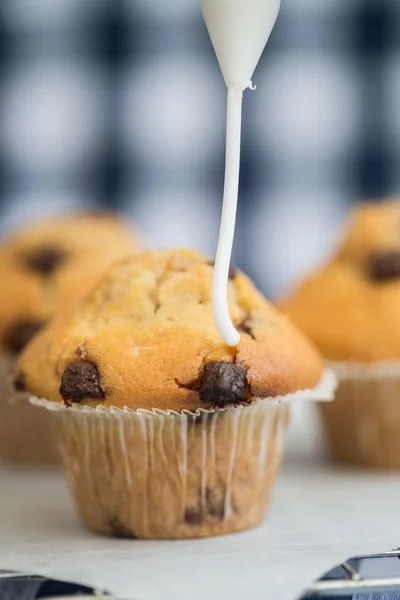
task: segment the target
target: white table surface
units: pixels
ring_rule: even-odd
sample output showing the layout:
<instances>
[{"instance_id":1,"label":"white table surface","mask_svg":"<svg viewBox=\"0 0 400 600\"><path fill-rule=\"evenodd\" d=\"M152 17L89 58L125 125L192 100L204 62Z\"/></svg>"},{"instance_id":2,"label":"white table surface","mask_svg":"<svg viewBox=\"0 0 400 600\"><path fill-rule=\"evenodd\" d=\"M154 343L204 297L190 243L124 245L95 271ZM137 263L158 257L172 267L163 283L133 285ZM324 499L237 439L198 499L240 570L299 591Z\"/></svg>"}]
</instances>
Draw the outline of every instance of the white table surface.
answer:
<instances>
[{"instance_id":1,"label":"white table surface","mask_svg":"<svg viewBox=\"0 0 400 600\"><path fill-rule=\"evenodd\" d=\"M244 533L216 538L193 541L151 541L106 539L87 532L79 522L62 475L55 471L25 471L0 468L0 567L38 573L103 587L124 598L142 600L223 600L294 600L308 583L336 563L355 554L389 550L400 545L400 475L372 474L336 469L328 464L318 464L310 455L315 441L307 448L307 436L300 452L296 445L280 474L269 515L261 527Z\"/></svg>"}]
</instances>

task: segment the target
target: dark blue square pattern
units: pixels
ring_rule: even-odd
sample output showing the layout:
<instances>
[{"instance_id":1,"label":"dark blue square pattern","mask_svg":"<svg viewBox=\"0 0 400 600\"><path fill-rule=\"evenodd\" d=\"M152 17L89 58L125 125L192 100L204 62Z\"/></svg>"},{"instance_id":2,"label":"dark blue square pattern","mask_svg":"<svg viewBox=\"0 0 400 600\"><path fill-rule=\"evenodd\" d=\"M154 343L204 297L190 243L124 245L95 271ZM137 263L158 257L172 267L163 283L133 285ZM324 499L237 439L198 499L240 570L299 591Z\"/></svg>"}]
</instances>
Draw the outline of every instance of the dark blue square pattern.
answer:
<instances>
[{"instance_id":1,"label":"dark blue square pattern","mask_svg":"<svg viewBox=\"0 0 400 600\"><path fill-rule=\"evenodd\" d=\"M2 0L0 4L0 234L21 219L53 210L98 204L123 210L141 226L150 242L157 245L190 244L212 254L215 250L223 177L225 88L200 13L200 0L84 0L34 0ZM295 2L283 0L280 17L254 79L258 90L245 92L242 167L239 218L234 261L252 275L263 290L276 294L331 249L341 219L349 204L359 198L392 194L400 189L400 123L398 107L400 102L400 12L398 0L299 0Z\"/></svg>"}]
</instances>

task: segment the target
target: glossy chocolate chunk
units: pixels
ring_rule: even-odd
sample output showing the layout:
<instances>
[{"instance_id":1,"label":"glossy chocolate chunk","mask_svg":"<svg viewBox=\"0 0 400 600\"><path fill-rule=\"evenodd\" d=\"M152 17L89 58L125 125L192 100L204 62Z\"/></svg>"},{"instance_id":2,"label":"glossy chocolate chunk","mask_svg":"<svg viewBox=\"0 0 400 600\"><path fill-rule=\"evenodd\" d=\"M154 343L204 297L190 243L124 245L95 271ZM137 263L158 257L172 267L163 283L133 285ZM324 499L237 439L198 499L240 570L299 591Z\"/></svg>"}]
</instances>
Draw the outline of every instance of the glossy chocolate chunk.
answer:
<instances>
[{"instance_id":1,"label":"glossy chocolate chunk","mask_svg":"<svg viewBox=\"0 0 400 600\"><path fill-rule=\"evenodd\" d=\"M370 276L374 281L381 282L389 281L400 277L400 251L389 251L385 252L375 252L370 256L369 267Z\"/></svg>"},{"instance_id":2,"label":"glossy chocolate chunk","mask_svg":"<svg viewBox=\"0 0 400 600\"><path fill-rule=\"evenodd\" d=\"M204 371L199 387L199 392L202 400L205 402L222 406L227 404L240 402L246 399L247 386L246 379L246 371L241 364L216 361L211 361L205 364Z\"/></svg>"},{"instance_id":3,"label":"glossy chocolate chunk","mask_svg":"<svg viewBox=\"0 0 400 600\"><path fill-rule=\"evenodd\" d=\"M21 319L12 324L6 333L4 342L6 348L14 354L18 354L26 345L38 332L45 324L45 321L27 318Z\"/></svg>"},{"instance_id":4,"label":"glossy chocolate chunk","mask_svg":"<svg viewBox=\"0 0 400 600\"><path fill-rule=\"evenodd\" d=\"M60 389L60 394L66 403L70 401L78 403L86 398L93 399L100 399L104 398L104 392L100 383L100 374L95 364L88 362L74 361L67 366L63 374Z\"/></svg>"},{"instance_id":5,"label":"glossy chocolate chunk","mask_svg":"<svg viewBox=\"0 0 400 600\"><path fill-rule=\"evenodd\" d=\"M47 277L54 273L55 270L63 263L64 263L67 257L67 253L63 250L55 246L48 245L44 246L41 246L24 256L24 262L29 269L36 272L41 275Z\"/></svg>"}]
</instances>

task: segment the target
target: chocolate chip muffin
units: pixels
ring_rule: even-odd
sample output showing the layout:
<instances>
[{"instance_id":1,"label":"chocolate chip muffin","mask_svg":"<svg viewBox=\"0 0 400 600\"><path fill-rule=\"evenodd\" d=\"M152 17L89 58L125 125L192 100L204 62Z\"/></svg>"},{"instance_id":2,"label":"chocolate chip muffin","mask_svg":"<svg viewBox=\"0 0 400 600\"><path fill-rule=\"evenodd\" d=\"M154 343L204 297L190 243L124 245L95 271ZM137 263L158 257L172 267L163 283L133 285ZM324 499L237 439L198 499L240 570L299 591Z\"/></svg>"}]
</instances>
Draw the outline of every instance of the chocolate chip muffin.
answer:
<instances>
[{"instance_id":1,"label":"chocolate chip muffin","mask_svg":"<svg viewBox=\"0 0 400 600\"><path fill-rule=\"evenodd\" d=\"M400 392L400 200L390 200L380 203L360 204L353 212L343 240L334 257L324 266L305 280L284 306L293 320L314 342L326 358L331 361L342 381L334 404L322 407L324 421L334 456L339 460L372 467L400 468L400 406L398 400Z\"/></svg>"},{"instance_id":2,"label":"chocolate chip muffin","mask_svg":"<svg viewBox=\"0 0 400 600\"><path fill-rule=\"evenodd\" d=\"M4 241L0 248L0 354L0 459L19 462L52 462L56 456L44 414L40 414L29 406L16 404L11 400L9 387L6 383L9 371L16 357L34 335L52 318L60 311L67 309L83 297L111 262L138 248L138 240L132 236L125 223L113 215L105 213L82 213L32 224L18 231Z\"/></svg>"},{"instance_id":3,"label":"chocolate chip muffin","mask_svg":"<svg viewBox=\"0 0 400 600\"><path fill-rule=\"evenodd\" d=\"M20 357L16 374L17 385L36 397L32 402L51 410L58 427L58 434L69 481L84 521L93 530L110 535L151 538L180 538L208 536L240 530L257 524L263 516L279 461L281 440L289 414L286 401L295 397L332 396L332 380L323 377L322 361L314 348L291 324L272 307L241 272L232 272L229 287L230 312L242 335L240 344L233 349L225 345L214 326L211 298L213 265L206 257L189 250L172 250L161 252L149 252L114 264L88 297L69 315L60 317L34 339Z\"/></svg>"}]
</instances>

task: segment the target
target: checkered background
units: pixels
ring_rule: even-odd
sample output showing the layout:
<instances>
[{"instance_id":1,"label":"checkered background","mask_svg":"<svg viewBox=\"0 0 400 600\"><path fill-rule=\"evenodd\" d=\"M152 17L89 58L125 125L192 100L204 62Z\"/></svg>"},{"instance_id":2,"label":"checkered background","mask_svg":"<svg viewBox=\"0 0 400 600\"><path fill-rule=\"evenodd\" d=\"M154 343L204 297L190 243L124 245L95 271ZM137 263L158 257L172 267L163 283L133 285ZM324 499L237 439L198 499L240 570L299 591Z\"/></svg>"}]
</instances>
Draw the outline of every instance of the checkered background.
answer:
<instances>
[{"instance_id":1,"label":"checkered background","mask_svg":"<svg viewBox=\"0 0 400 600\"><path fill-rule=\"evenodd\" d=\"M150 242L158 246L193 245L211 254L215 251L223 181L225 88L202 20L199 0L0 0L0 229L4 231L33 215L83 205L100 204L125 211L143 230ZM258 90L245 92L243 154L239 216L234 262L252 275L263 290L274 296L330 251L337 235L338 225L350 202L360 197L371 197L400 191L400 0L282 0L282 12L254 79Z\"/></svg>"}]
</instances>

